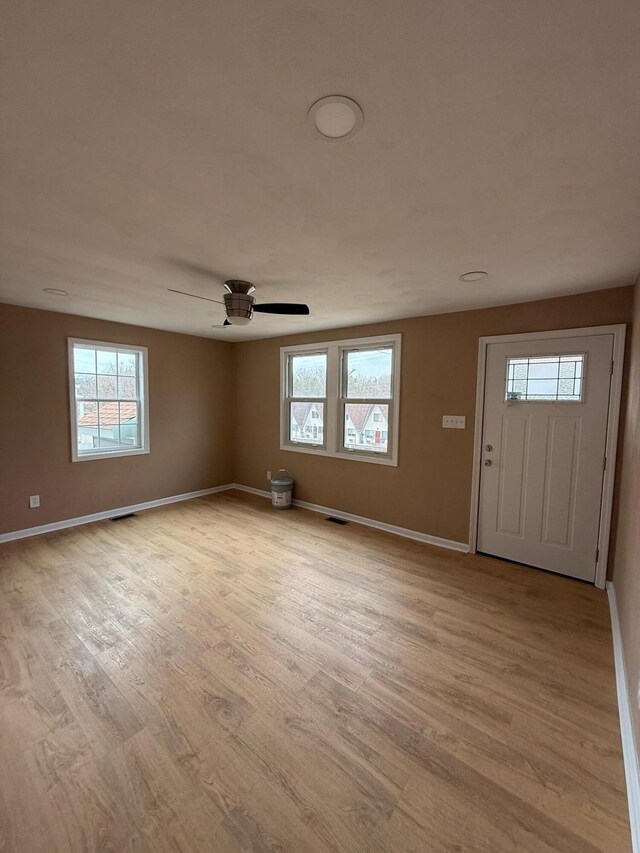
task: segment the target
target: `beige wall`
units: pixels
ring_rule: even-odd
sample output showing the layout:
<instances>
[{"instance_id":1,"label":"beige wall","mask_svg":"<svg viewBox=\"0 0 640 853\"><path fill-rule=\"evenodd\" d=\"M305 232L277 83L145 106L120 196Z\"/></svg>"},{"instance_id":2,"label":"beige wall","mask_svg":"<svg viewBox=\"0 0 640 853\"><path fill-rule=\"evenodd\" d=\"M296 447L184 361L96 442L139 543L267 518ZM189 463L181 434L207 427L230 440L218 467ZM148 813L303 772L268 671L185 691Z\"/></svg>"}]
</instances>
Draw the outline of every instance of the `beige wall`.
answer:
<instances>
[{"instance_id":1,"label":"beige wall","mask_svg":"<svg viewBox=\"0 0 640 853\"><path fill-rule=\"evenodd\" d=\"M55 313L0 304L0 533L232 482L232 344L59 313ZM151 454L146 455L71 463L67 359L67 336L148 346ZM41 508L28 509L28 495L41 495Z\"/></svg>"},{"instance_id":2,"label":"beige wall","mask_svg":"<svg viewBox=\"0 0 640 853\"><path fill-rule=\"evenodd\" d=\"M640 282L636 287L631 353L629 365L629 388L626 411L626 429L622 456L623 466L620 488L620 507L613 579L616 588L631 706L633 711L636 740L636 749L640 748L640 515Z\"/></svg>"},{"instance_id":3,"label":"beige wall","mask_svg":"<svg viewBox=\"0 0 640 853\"><path fill-rule=\"evenodd\" d=\"M479 336L630 322L633 288L627 287L522 304L418 318L237 344L234 350L237 382L235 480L241 484L266 489L266 469L287 468L295 477L297 498L459 542L468 542L478 341ZM281 345L402 332L402 362L399 461L398 468L279 450L279 349ZM442 430L442 414L466 415L467 430ZM254 428L256 410L260 412L260 431Z\"/></svg>"},{"instance_id":4,"label":"beige wall","mask_svg":"<svg viewBox=\"0 0 640 853\"><path fill-rule=\"evenodd\" d=\"M468 529L478 337L485 335L631 321L632 289L628 287L517 305L409 319L380 324L235 344L39 310L0 305L0 388L3 404L0 411L0 533L231 482L267 489L266 470L286 467L294 473L298 498L457 541L467 542ZM402 394L398 468L279 451L279 346L389 332L403 333ZM68 336L144 345L149 348L151 455L70 463L70 445L66 340ZM467 415L467 430L442 430L440 425L442 413ZM42 504L38 510L28 509L28 495L40 493Z\"/></svg>"}]
</instances>

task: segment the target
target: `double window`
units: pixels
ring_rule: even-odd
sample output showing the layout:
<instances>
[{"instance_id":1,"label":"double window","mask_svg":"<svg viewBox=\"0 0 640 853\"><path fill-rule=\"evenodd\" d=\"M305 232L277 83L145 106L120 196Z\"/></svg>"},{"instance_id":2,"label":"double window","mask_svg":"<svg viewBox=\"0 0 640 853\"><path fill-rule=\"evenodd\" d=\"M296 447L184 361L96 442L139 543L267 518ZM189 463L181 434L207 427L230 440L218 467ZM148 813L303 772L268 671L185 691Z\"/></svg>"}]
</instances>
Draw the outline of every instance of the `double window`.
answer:
<instances>
[{"instance_id":1,"label":"double window","mask_svg":"<svg viewBox=\"0 0 640 853\"><path fill-rule=\"evenodd\" d=\"M69 339L69 366L72 456L72 461L149 453L147 391L147 349L143 347L73 339Z\"/></svg>"},{"instance_id":2,"label":"double window","mask_svg":"<svg viewBox=\"0 0 640 853\"><path fill-rule=\"evenodd\" d=\"M400 373L400 335L387 336L281 348L281 449L397 465L399 383Z\"/></svg>"}]
</instances>

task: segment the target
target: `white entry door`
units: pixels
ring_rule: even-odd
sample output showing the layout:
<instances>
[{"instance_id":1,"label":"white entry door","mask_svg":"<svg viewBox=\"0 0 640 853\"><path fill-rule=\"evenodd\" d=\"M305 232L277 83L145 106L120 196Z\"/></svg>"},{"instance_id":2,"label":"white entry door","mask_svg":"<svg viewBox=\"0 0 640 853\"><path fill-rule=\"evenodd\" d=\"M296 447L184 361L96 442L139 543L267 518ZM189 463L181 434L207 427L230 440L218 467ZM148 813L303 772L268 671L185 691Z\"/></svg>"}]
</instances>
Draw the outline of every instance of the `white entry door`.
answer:
<instances>
[{"instance_id":1,"label":"white entry door","mask_svg":"<svg viewBox=\"0 0 640 853\"><path fill-rule=\"evenodd\" d=\"M477 547L479 551L589 581L595 580L614 338L613 334L596 334L583 337L549 338L488 344L487 351Z\"/></svg>"}]
</instances>

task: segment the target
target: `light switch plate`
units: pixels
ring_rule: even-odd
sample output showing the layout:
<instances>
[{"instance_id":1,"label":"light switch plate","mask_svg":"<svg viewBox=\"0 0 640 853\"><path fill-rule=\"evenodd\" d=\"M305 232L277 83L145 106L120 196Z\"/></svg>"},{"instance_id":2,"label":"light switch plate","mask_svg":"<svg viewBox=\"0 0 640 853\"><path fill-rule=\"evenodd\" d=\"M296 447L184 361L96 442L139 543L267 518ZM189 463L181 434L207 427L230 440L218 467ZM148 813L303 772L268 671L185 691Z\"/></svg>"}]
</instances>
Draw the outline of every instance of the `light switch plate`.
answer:
<instances>
[{"instance_id":1,"label":"light switch plate","mask_svg":"<svg viewBox=\"0 0 640 853\"><path fill-rule=\"evenodd\" d=\"M32 508L38 508L40 505L40 496L38 495L33 495L29 497L29 507Z\"/></svg>"},{"instance_id":2,"label":"light switch plate","mask_svg":"<svg viewBox=\"0 0 640 853\"><path fill-rule=\"evenodd\" d=\"M466 416L444 415L442 418L442 427L452 429L466 429Z\"/></svg>"}]
</instances>

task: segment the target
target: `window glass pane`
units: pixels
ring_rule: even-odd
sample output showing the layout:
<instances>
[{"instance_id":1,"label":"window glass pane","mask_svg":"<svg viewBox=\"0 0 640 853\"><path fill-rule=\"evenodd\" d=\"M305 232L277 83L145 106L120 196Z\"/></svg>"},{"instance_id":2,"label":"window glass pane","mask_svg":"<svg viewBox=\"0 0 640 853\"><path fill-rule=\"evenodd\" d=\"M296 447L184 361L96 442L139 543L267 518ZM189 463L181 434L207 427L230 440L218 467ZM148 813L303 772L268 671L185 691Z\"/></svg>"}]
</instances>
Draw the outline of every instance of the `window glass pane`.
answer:
<instances>
[{"instance_id":1,"label":"window glass pane","mask_svg":"<svg viewBox=\"0 0 640 853\"><path fill-rule=\"evenodd\" d=\"M98 447L101 449L114 450L120 449L119 433L119 429L118 425L113 425L109 427L100 427Z\"/></svg>"},{"instance_id":2,"label":"window glass pane","mask_svg":"<svg viewBox=\"0 0 640 853\"><path fill-rule=\"evenodd\" d=\"M96 351L93 349L87 349L75 346L74 349L74 372L95 373L96 367Z\"/></svg>"},{"instance_id":3,"label":"window glass pane","mask_svg":"<svg viewBox=\"0 0 640 853\"><path fill-rule=\"evenodd\" d=\"M117 354L114 352L103 350L97 350L97 374L116 374L117 370Z\"/></svg>"},{"instance_id":4,"label":"window glass pane","mask_svg":"<svg viewBox=\"0 0 640 853\"><path fill-rule=\"evenodd\" d=\"M99 374L97 377L97 396L100 398L113 398L117 396L117 380L115 375L103 375Z\"/></svg>"},{"instance_id":5,"label":"window glass pane","mask_svg":"<svg viewBox=\"0 0 640 853\"><path fill-rule=\"evenodd\" d=\"M289 429L289 440L314 445L322 445L324 441L324 403L316 402L291 402L290 406Z\"/></svg>"},{"instance_id":6,"label":"window glass pane","mask_svg":"<svg viewBox=\"0 0 640 853\"><path fill-rule=\"evenodd\" d=\"M386 453L388 450L389 420L389 408L388 404L364 403L345 403L343 443L345 447L356 450Z\"/></svg>"},{"instance_id":7,"label":"window glass pane","mask_svg":"<svg viewBox=\"0 0 640 853\"><path fill-rule=\"evenodd\" d=\"M549 361L534 361L529 364L528 371L528 379L550 379L554 380L557 378L558 374L559 361L554 364L549 363Z\"/></svg>"},{"instance_id":8,"label":"window glass pane","mask_svg":"<svg viewBox=\"0 0 640 853\"><path fill-rule=\"evenodd\" d=\"M344 354L346 362L346 383L345 396L349 398L391 398L392 348L371 350L349 351Z\"/></svg>"},{"instance_id":9,"label":"window glass pane","mask_svg":"<svg viewBox=\"0 0 640 853\"><path fill-rule=\"evenodd\" d=\"M137 359L135 353L119 352L117 355L117 371L119 375L132 376L136 374L136 363Z\"/></svg>"},{"instance_id":10,"label":"window glass pane","mask_svg":"<svg viewBox=\"0 0 640 853\"><path fill-rule=\"evenodd\" d=\"M97 391L96 378L95 374L79 373L75 373L75 382L76 398L95 398L97 395Z\"/></svg>"},{"instance_id":11,"label":"window glass pane","mask_svg":"<svg viewBox=\"0 0 640 853\"><path fill-rule=\"evenodd\" d=\"M121 445L129 449L139 447L141 443L139 436L139 407L137 403L133 402L120 402L119 407L120 437Z\"/></svg>"},{"instance_id":12,"label":"window glass pane","mask_svg":"<svg viewBox=\"0 0 640 853\"><path fill-rule=\"evenodd\" d=\"M537 356L513 358L507 360L506 399L549 401L559 401L578 402L582 400L584 355L564 355L560 356Z\"/></svg>"},{"instance_id":13,"label":"window glass pane","mask_svg":"<svg viewBox=\"0 0 640 853\"><path fill-rule=\"evenodd\" d=\"M135 376L123 376L119 375L117 381L118 392L117 396L122 399L136 399L136 381Z\"/></svg>"},{"instance_id":14,"label":"window glass pane","mask_svg":"<svg viewBox=\"0 0 640 853\"><path fill-rule=\"evenodd\" d=\"M79 453L93 452L98 445L98 404L94 402L89 402L79 401L76 406L77 416L77 426L78 448Z\"/></svg>"},{"instance_id":15,"label":"window glass pane","mask_svg":"<svg viewBox=\"0 0 640 853\"><path fill-rule=\"evenodd\" d=\"M326 352L306 355L294 355L290 357L291 391L289 397L315 397L322 398L326 396L326 369L327 359Z\"/></svg>"},{"instance_id":16,"label":"window glass pane","mask_svg":"<svg viewBox=\"0 0 640 853\"><path fill-rule=\"evenodd\" d=\"M105 403L99 402L98 407L99 445L100 449L107 448L115 449L120 445L119 434L119 416L117 403Z\"/></svg>"}]
</instances>

